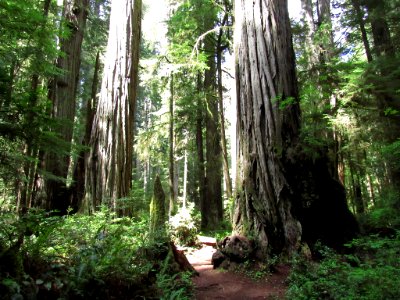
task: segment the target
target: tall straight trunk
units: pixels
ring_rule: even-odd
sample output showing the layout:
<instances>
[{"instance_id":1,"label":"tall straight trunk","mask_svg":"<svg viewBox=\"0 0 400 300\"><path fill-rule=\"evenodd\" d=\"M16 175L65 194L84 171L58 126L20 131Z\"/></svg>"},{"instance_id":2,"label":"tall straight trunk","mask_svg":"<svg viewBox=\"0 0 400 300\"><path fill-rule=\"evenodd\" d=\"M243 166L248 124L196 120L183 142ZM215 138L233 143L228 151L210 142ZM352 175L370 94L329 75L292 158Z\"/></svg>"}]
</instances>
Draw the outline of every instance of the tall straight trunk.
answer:
<instances>
[{"instance_id":1,"label":"tall straight trunk","mask_svg":"<svg viewBox=\"0 0 400 300\"><path fill-rule=\"evenodd\" d=\"M66 189L66 182L70 161L70 153L73 131L73 127L76 110L76 98L81 60L80 57L85 25L88 14L89 0L74 0L72 1L64 0L63 15L63 19L70 33L67 37L60 40L60 49L64 54L57 59L57 67L62 70L62 74L58 75L51 86L50 97L53 103L52 117L60 122L60 125L54 129L55 133L64 141L66 149L63 152L68 154L62 154L55 152L50 152L46 153L45 161L46 171L58 177L58 179L50 178L45 178L45 192L47 200L47 209L57 209L65 213L68 206L68 197Z\"/></svg>"},{"instance_id":2,"label":"tall straight trunk","mask_svg":"<svg viewBox=\"0 0 400 300\"><path fill-rule=\"evenodd\" d=\"M376 87L375 95L377 99L378 108L384 124L384 141L389 144L396 143L400 136L400 118L397 114L393 115L386 115L386 109L392 109L400 111L400 103L398 100L398 91L400 88L400 81L398 77L393 75L394 68L391 60L396 59L396 55L392 40L388 23L385 18L386 14L384 3L370 0L364 0L366 6L369 14L374 44L374 51L377 57L384 60L378 64L379 72L378 76L384 76L385 80L381 80L375 83ZM400 192L400 168L389 159L388 163L391 185L397 192Z\"/></svg>"},{"instance_id":3,"label":"tall straight trunk","mask_svg":"<svg viewBox=\"0 0 400 300\"><path fill-rule=\"evenodd\" d=\"M314 39L314 34L316 29L315 26L315 22L314 17L312 0L301 0L301 4L303 12L303 16L305 20L305 23L307 27L306 30L307 58L308 64L310 67L312 72L316 72L315 67L318 61L318 57L317 53L316 48L313 41Z\"/></svg>"},{"instance_id":4,"label":"tall straight trunk","mask_svg":"<svg viewBox=\"0 0 400 300\"><path fill-rule=\"evenodd\" d=\"M73 211L77 211L81 205L84 196L85 188L84 184L85 182L85 175L89 152L84 148L80 153L75 166L73 174L72 183L72 192L70 205ZM90 99L86 103L86 113L85 132L82 143L83 148L89 145L91 130L95 113L96 103L96 97L98 90L99 77L100 65L100 52L98 51L96 56L94 72Z\"/></svg>"},{"instance_id":5,"label":"tall straight trunk","mask_svg":"<svg viewBox=\"0 0 400 300\"><path fill-rule=\"evenodd\" d=\"M132 177L133 139L135 108L138 80L138 67L140 46L142 0L127 0L121 1L113 0L111 6L110 26L107 49L105 66L100 95L91 132L90 145L91 149L86 170L85 186L86 190L83 210L93 211L101 204L107 205L120 214L126 213L125 209L120 209L117 205L117 200L129 196Z\"/></svg>"},{"instance_id":6,"label":"tall straight trunk","mask_svg":"<svg viewBox=\"0 0 400 300\"><path fill-rule=\"evenodd\" d=\"M232 183L231 178L229 172L228 153L227 148L227 143L225 131L225 121L223 99L223 94L222 71L222 53L223 49L221 44L221 40L223 32L221 28L218 38L217 47L217 59L218 89L219 116L221 136L221 146L223 162L223 168L225 183L225 191L228 198L232 198Z\"/></svg>"},{"instance_id":7,"label":"tall straight trunk","mask_svg":"<svg viewBox=\"0 0 400 300\"><path fill-rule=\"evenodd\" d=\"M216 94L216 85L215 44L211 37L207 37L205 40L205 50L208 56L207 63L208 68L205 72L204 87L206 102L206 188L206 195L205 195L207 203L205 206L206 211L202 211L203 225L209 229L215 229L222 220L223 216L222 191L222 167L221 144L219 121L218 98Z\"/></svg>"},{"instance_id":8,"label":"tall straight trunk","mask_svg":"<svg viewBox=\"0 0 400 300\"><path fill-rule=\"evenodd\" d=\"M360 7L360 0L352 0L352 5L354 10L356 14L356 18L358 25L360 29L362 39L365 51L365 52L368 62L372 62L373 58L372 57L372 53L369 42L367 34L366 27L365 29L364 15Z\"/></svg>"},{"instance_id":9,"label":"tall straight trunk","mask_svg":"<svg viewBox=\"0 0 400 300\"><path fill-rule=\"evenodd\" d=\"M364 200L363 202L362 192L359 173L356 167L355 166L354 162L352 162L352 158L350 156L349 161L349 167L350 175L352 183L352 193L355 210L356 214L363 214L365 211Z\"/></svg>"},{"instance_id":10,"label":"tall straight trunk","mask_svg":"<svg viewBox=\"0 0 400 300\"><path fill-rule=\"evenodd\" d=\"M196 139L197 161L196 175L197 179L199 188L199 196L198 207L200 210L202 212L206 210L206 204L207 206L205 195L206 188L205 167L204 150L203 127L203 115L204 107L202 99L198 97L197 105L196 120ZM198 74L197 79L197 90L200 95L202 88L201 80L201 76L202 75ZM206 220L203 216L201 222L201 227L203 228L207 227L205 222Z\"/></svg>"},{"instance_id":11,"label":"tall straight trunk","mask_svg":"<svg viewBox=\"0 0 400 300\"><path fill-rule=\"evenodd\" d=\"M173 215L175 209L176 203L176 191L175 186L176 178L174 152L174 75L175 74L171 73L170 84L170 90L171 96L170 94L169 109L170 116L169 123L169 188L170 192L169 203L169 218Z\"/></svg>"},{"instance_id":12,"label":"tall straight trunk","mask_svg":"<svg viewBox=\"0 0 400 300\"><path fill-rule=\"evenodd\" d=\"M34 138L33 136L34 132L28 131L24 154L31 159L24 163L23 172L24 181L18 184L20 191L17 192L17 208L24 214L32 204L32 198L34 187L36 168L37 164L34 162L38 157L39 152L38 145L33 142ZM29 100L29 105L30 109L27 115L27 124L35 124L36 114L35 109L38 104L38 91L40 84L40 80L39 75L36 73L32 75L31 84L31 88ZM40 53L40 52L44 52L44 47L43 43L39 43L39 51L34 60L34 64L40 64L44 54ZM13 65L10 71L10 87L8 93L9 99L11 99L15 65ZM50 7L50 0L45 0L43 10L44 21L46 21ZM44 23L41 25L42 29L45 25ZM37 128L32 128L32 130L37 130ZM6 103L7 107L10 103Z\"/></svg>"},{"instance_id":13,"label":"tall straight trunk","mask_svg":"<svg viewBox=\"0 0 400 300\"><path fill-rule=\"evenodd\" d=\"M183 208L186 209L187 197L187 185L188 177L187 179L188 173L188 155L187 150L185 147L184 154L184 167L183 184Z\"/></svg>"},{"instance_id":14,"label":"tall straight trunk","mask_svg":"<svg viewBox=\"0 0 400 300\"><path fill-rule=\"evenodd\" d=\"M286 0L247 1L243 0L235 0L236 26L235 43L238 113L238 162L239 166L238 191L235 203L234 232L255 236L265 255L269 252L290 254L298 248L301 240L311 243L320 240L333 246L337 246L356 231L355 219L348 210L343 187L331 175L326 164L326 154L321 150L320 159L313 160L302 152L299 138L300 128L300 113L294 53L292 44L289 19ZM282 109L280 102L292 98L292 104Z\"/></svg>"},{"instance_id":15,"label":"tall straight trunk","mask_svg":"<svg viewBox=\"0 0 400 300\"><path fill-rule=\"evenodd\" d=\"M388 23L385 18L386 12L384 6L385 5L382 1L368 0L363 0L364 3L368 11L369 15L369 19L371 24L372 34L374 42L374 49L375 53L378 57L383 55L392 56L395 54L394 49L392 42Z\"/></svg>"},{"instance_id":16,"label":"tall straight trunk","mask_svg":"<svg viewBox=\"0 0 400 300\"><path fill-rule=\"evenodd\" d=\"M331 14L331 0L318 0L314 5L312 0L302 0L302 6L306 18L308 30L306 41L306 48L310 49L307 55L311 77L309 82L315 83L319 94L316 104L321 113L329 115L333 117L336 109L337 103L336 97L332 92L336 84L334 77L329 76L332 72L329 66L334 56L335 48L333 37ZM331 174L335 179L339 180L339 144L340 134L338 131L327 124L324 124L325 129L320 134L319 138L328 140L328 146L331 153L329 165ZM315 10L316 16L313 15ZM319 41L318 45L315 40Z\"/></svg>"}]
</instances>

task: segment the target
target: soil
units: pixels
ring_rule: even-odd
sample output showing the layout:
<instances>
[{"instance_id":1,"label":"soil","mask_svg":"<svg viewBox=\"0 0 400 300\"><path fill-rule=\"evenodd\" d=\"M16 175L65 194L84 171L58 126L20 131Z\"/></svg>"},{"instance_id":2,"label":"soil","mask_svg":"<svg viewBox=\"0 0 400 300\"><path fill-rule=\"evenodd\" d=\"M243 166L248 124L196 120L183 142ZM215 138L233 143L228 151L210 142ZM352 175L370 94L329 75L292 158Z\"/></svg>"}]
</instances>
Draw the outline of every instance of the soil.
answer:
<instances>
[{"instance_id":1,"label":"soil","mask_svg":"<svg viewBox=\"0 0 400 300\"><path fill-rule=\"evenodd\" d=\"M212 246L204 244L202 248L186 254L189 261L200 275L193 278L193 282L195 287L195 299L199 300L212 299L246 300L249 299L283 299L287 288L286 280L289 272L289 267L284 265L275 267L277 271L259 280L255 280L243 274L236 272L219 269L213 269L211 262L212 254L217 250Z\"/></svg>"}]
</instances>

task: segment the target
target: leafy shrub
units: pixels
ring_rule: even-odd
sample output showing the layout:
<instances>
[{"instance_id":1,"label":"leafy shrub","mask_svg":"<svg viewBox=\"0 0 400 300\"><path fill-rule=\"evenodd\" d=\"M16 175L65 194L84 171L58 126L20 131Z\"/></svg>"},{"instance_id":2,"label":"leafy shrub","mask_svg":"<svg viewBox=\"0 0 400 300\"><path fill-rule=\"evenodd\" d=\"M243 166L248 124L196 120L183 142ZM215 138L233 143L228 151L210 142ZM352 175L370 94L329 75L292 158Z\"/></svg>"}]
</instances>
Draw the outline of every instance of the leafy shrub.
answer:
<instances>
[{"instance_id":1,"label":"leafy shrub","mask_svg":"<svg viewBox=\"0 0 400 300\"><path fill-rule=\"evenodd\" d=\"M355 240L351 243L347 245L353 254L339 255L329 248L323 247L319 251L323 258L320 262L310 262L300 258L294 259L294 266L289 279L290 284L287 294L287 299L362 299L366 300L387 299L400 299L400 236L399 234L394 238L383 238L376 236L372 236Z\"/></svg>"},{"instance_id":2,"label":"leafy shrub","mask_svg":"<svg viewBox=\"0 0 400 300\"><path fill-rule=\"evenodd\" d=\"M367 233L379 233L379 232L389 228L394 230L395 229L400 229L400 217L399 213L400 209L400 196L398 192L387 189L380 197L380 199L377 199L376 203L373 209L360 218L360 223Z\"/></svg>"},{"instance_id":3,"label":"leafy shrub","mask_svg":"<svg viewBox=\"0 0 400 300\"><path fill-rule=\"evenodd\" d=\"M115 214L104 208L92 216L79 215L60 217L50 217L42 212L31 212L21 219L12 214L0 220L0 258L4 259L4 253L11 252L15 257L15 263L6 270L2 267L0 274L0 293L7 298L20 297L47 299L69 298L78 299L131 299L135 297L156 298L162 297L165 291L158 288L160 281L166 282L177 277L175 269L160 268L167 259L169 251L168 237L164 235L151 240L148 235L148 219L117 218ZM171 285L168 293L172 294L175 287L183 293L187 283L181 280L181 285ZM18 268L19 272L9 272L14 268ZM17 243L16 251L11 251ZM24 241L19 243L21 235Z\"/></svg>"},{"instance_id":4,"label":"leafy shrub","mask_svg":"<svg viewBox=\"0 0 400 300\"><path fill-rule=\"evenodd\" d=\"M174 242L180 245L190 246L194 246L198 243L197 236L198 232L197 228L196 219L194 216L194 205L192 204L187 208L183 208L175 215L170 219L169 226L169 231Z\"/></svg>"}]
</instances>

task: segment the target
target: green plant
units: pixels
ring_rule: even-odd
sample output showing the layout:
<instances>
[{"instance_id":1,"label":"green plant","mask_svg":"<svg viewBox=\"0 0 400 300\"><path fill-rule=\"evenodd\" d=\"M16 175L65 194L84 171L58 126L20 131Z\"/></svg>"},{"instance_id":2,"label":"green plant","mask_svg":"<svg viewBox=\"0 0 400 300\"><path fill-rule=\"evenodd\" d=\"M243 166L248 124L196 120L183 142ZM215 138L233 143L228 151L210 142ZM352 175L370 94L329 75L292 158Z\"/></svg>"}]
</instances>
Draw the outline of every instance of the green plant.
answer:
<instances>
[{"instance_id":1,"label":"green plant","mask_svg":"<svg viewBox=\"0 0 400 300\"><path fill-rule=\"evenodd\" d=\"M157 281L156 283L159 290L162 291L162 295L159 299L168 300L177 299L182 300L186 300L192 299L192 289L193 289L191 277L192 275L188 272L184 273L174 274L173 275L166 273L162 273L157 276Z\"/></svg>"},{"instance_id":2,"label":"green plant","mask_svg":"<svg viewBox=\"0 0 400 300\"><path fill-rule=\"evenodd\" d=\"M191 246L195 246L197 243L197 235L198 233L196 223L196 218L192 215L194 215L194 205L189 203L189 207L180 209L177 214L171 217L169 224L169 231L172 238L174 242L180 245Z\"/></svg>"},{"instance_id":3,"label":"green plant","mask_svg":"<svg viewBox=\"0 0 400 300\"><path fill-rule=\"evenodd\" d=\"M293 269L289 279L290 284L287 294L287 299L362 299L366 300L379 299L398 299L400 296L400 266L399 249L400 243L399 234L394 238L381 238L377 236L370 236L355 240L347 245L352 253L347 255L339 255L332 250L326 247L320 247L319 252L322 257L321 261L317 262L311 262L299 257L294 257Z\"/></svg>"},{"instance_id":4,"label":"green plant","mask_svg":"<svg viewBox=\"0 0 400 300\"><path fill-rule=\"evenodd\" d=\"M107 298L130 299L135 296L149 298L158 297L157 276L161 274L166 275L159 278L166 286L169 279L169 297L182 299L190 280L185 274L178 274L169 255L169 239L165 234L154 239L148 239L148 219L124 218L117 218L115 213L104 207L91 216L83 215L68 215L64 217L52 217L42 211L33 210L21 218L12 213L2 213L0 220L0 258L10 260L10 253L14 258L5 270L5 264L0 264L0 293L10 297L45 298Z\"/></svg>"}]
</instances>

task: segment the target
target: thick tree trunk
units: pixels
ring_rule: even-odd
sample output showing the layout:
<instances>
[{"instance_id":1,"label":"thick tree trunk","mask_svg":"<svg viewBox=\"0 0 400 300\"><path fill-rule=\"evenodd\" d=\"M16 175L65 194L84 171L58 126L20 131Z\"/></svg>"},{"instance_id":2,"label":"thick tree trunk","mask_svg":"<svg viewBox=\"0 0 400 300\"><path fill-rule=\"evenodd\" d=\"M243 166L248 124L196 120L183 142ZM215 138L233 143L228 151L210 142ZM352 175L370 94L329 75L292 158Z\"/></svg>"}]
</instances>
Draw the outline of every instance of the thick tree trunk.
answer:
<instances>
[{"instance_id":1,"label":"thick tree trunk","mask_svg":"<svg viewBox=\"0 0 400 300\"><path fill-rule=\"evenodd\" d=\"M117 1L112 1L110 25L105 67L99 101L97 107L92 129L90 143L91 148L86 173L85 183L86 189L84 210L94 211L101 204L106 204L121 214L125 212L117 206L117 200L128 196L131 186L133 150L133 137L136 95L138 83L138 67L142 4L142 0L133 0Z\"/></svg>"},{"instance_id":2,"label":"thick tree trunk","mask_svg":"<svg viewBox=\"0 0 400 300\"><path fill-rule=\"evenodd\" d=\"M54 130L60 138L65 142L65 152L68 154L61 154L53 152L46 153L45 161L46 171L59 178L45 178L45 192L47 200L47 209L57 209L64 213L69 205L66 184L70 162L70 144L72 140L74 119L76 108L76 97L81 59L80 58L84 30L88 13L89 0L80 0L68 1L64 0L63 19L70 32L70 35L60 40L61 50L64 54L57 59L57 67L61 69L63 73L57 76L51 86L50 94L50 98L53 102L53 109L52 114L53 118L60 121L60 126Z\"/></svg>"},{"instance_id":3,"label":"thick tree trunk","mask_svg":"<svg viewBox=\"0 0 400 300\"><path fill-rule=\"evenodd\" d=\"M343 187L331 177L328 170L325 153L321 153L321 159L314 161L301 152L301 146L299 142L300 114L294 56L286 0L249 1L243 0L236 0L236 33L235 38L238 112L238 160L239 166L238 193L235 204L234 229L237 233L250 235L257 237L261 250L290 254L298 248L301 240L312 243L319 239L332 245L338 245L355 231L355 220L348 210ZM283 102L288 104L282 107Z\"/></svg>"},{"instance_id":4,"label":"thick tree trunk","mask_svg":"<svg viewBox=\"0 0 400 300\"><path fill-rule=\"evenodd\" d=\"M384 76L384 80L380 80L374 83L376 85L375 94L378 104L378 108L384 124L384 141L391 145L399 140L400 125L400 118L398 114L390 115L385 114L387 109L392 109L400 111L400 103L398 100L398 91L400 87L400 82L398 76L393 75L394 70L393 65L388 61L395 59L395 52L388 23L385 17L386 13L384 3L370 0L363 0L368 10L374 44L374 51L377 57L384 60L378 65L379 69L377 76ZM391 179L391 185L398 193L400 190L400 168L389 159L388 166Z\"/></svg>"}]
</instances>

